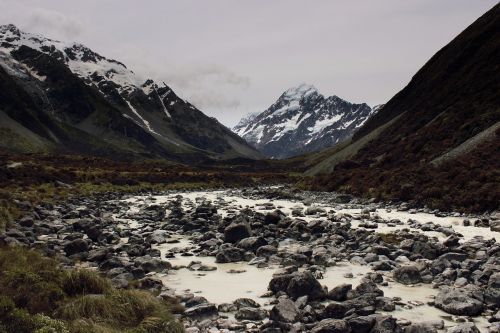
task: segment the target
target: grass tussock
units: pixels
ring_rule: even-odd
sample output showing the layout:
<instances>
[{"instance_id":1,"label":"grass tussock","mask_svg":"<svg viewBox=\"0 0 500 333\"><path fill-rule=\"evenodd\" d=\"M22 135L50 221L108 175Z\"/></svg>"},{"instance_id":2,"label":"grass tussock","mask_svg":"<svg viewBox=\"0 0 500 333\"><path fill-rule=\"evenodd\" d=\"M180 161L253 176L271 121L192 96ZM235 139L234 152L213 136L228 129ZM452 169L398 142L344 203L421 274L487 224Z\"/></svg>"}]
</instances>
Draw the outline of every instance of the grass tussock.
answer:
<instances>
[{"instance_id":1,"label":"grass tussock","mask_svg":"<svg viewBox=\"0 0 500 333\"><path fill-rule=\"evenodd\" d=\"M109 281L94 272L83 270L63 270L54 259L47 258L32 250L21 248L0 248L0 319L0 333L26 333L30 332L43 333L97 332L110 333L116 332L137 333L172 333L183 332L182 325L175 320L170 310L170 305L147 292L138 290L118 290L112 287Z\"/></svg>"}]
</instances>

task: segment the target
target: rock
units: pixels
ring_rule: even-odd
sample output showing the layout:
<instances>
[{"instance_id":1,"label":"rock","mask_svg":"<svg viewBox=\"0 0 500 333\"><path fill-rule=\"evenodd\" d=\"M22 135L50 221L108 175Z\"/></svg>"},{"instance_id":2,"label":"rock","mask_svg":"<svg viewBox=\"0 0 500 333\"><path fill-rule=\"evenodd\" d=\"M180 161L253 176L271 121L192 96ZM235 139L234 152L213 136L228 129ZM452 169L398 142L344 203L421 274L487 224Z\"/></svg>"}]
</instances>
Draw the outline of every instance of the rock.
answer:
<instances>
[{"instance_id":1,"label":"rock","mask_svg":"<svg viewBox=\"0 0 500 333\"><path fill-rule=\"evenodd\" d=\"M414 323L404 328L404 333L436 333L438 332L437 329L432 326L420 323Z\"/></svg>"},{"instance_id":2,"label":"rock","mask_svg":"<svg viewBox=\"0 0 500 333\"><path fill-rule=\"evenodd\" d=\"M315 215L320 213L324 213L326 211L322 208L317 206L310 206L306 208L305 215Z\"/></svg>"},{"instance_id":3,"label":"rock","mask_svg":"<svg viewBox=\"0 0 500 333\"><path fill-rule=\"evenodd\" d=\"M242 307L236 312L235 317L236 319L241 320L246 320L257 321L265 319L267 316L267 311L263 309L251 307Z\"/></svg>"},{"instance_id":4,"label":"rock","mask_svg":"<svg viewBox=\"0 0 500 333\"><path fill-rule=\"evenodd\" d=\"M19 225L23 226L24 227L28 227L28 228L33 226L34 225L34 221L33 218L26 216L24 217L23 217L18 221Z\"/></svg>"},{"instance_id":5,"label":"rock","mask_svg":"<svg viewBox=\"0 0 500 333\"><path fill-rule=\"evenodd\" d=\"M65 245L64 250L67 256L88 251L89 250L89 246L87 242L85 240L81 239L76 239L72 241Z\"/></svg>"},{"instance_id":6,"label":"rock","mask_svg":"<svg viewBox=\"0 0 500 333\"><path fill-rule=\"evenodd\" d=\"M394 270L393 275L396 281L407 285L412 284L414 284L422 282L422 280L421 275L419 270L416 266L410 265L406 266L402 266Z\"/></svg>"},{"instance_id":7,"label":"rock","mask_svg":"<svg viewBox=\"0 0 500 333\"><path fill-rule=\"evenodd\" d=\"M225 228L224 233L224 241L227 243L236 243L246 238L251 236L251 231L250 226L246 223L234 223L234 222Z\"/></svg>"},{"instance_id":8,"label":"rock","mask_svg":"<svg viewBox=\"0 0 500 333\"><path fill-rule=\"evenodd\" d=\"M480 333L479 329L472 323L468 322L465 322L453 327L448 329L446 332L449 333Z\"/></svg>"},{"instance_id":9,"label":"rock","mask_svg":"<svg viewBox=\"0 0 500 333\"><path fill-rule=\"evenodd\" d=\"M239 309L240 308L246 307L255 308L259 308L260 306L260 304L259 304L253 300L248 298L240 298L236 300L232 303Z\"/></svg>"},{"instance_id":10,"label":"rock","mask_svg":"<svg viewBox=\"0 0 500 333\"><path fill-rule=\"evenodd\" d=\"M203 303L190 308L186 309L184 313L185 316L198 319L205 318L214 318L218 316L218 312L217 308L214 304L210 303Z\"/></svg>"},{"instance_id":11,"label":"rock","mask_svg":"<svg viewBox=\"0 0 500 333\"><path fill-rule=\"evenodd\" d=\"M134 260L134 265L143 269L145 273L154 272L162 272L171 268L172 267L170 263L166 261L162 261L161 259L155 258L148 256L142 256L144 257L139 257Z\"/></svg>"},{"instance_id":12,"label":"rock","mask_svg":"<svg viewBox=\"0 0 500 333\"><path fill-rule=\"evenodd\" d=\"M450 247L457 246L459 243L460 238L454 234L448 237L443 241L443 245Z\"/></svg>"},{"instance_id":13,"label":"rock","mask_svg":"<svg viewBox=\"0 0 500 333\"><path fill-rule=\"evenodd\" d=\"M246 238L241 240L237 245L238 247L243 249L247 251L255 252L259 248L268 244L266 240L262 237L248 237Z\"/></svg>"},{"instance_id":14,"label":"rock","mask_svg":"<svg viewBox=\"0 0 500 333\"><path fill-rule=\"evenodd\" d=\"M205 298L201 296L195 296L185 302L185 306L189 308L201 304L208 303L208 300Z\"/></svg>"},{"instance_id":15,"label":"rock","mask_svg":"<svg viewBox=\"0 0 500 333\"><path fill-rule=\"evenodd\" d=\"M230 246L231 247L227 247L220 249L219 248L219 252L216 255L216 263L227 263L243 261L245 253L242 249Z\"/></svg>"},{"instance_id":16,"label":"rock","mask_svg":"<svg viewBox=\"0 0 500 333\"><path fill-rule=\"evenodd\" d=\"M366 333L370 332L370 331L374 325L376 319L372 316L361 316L357 317L351 318L347 320L349 325L353 332L360 333Z\"/></svg>"},{"instance_id":17,"label":"rock","mask_svg":"<svg viewBox=\"0 0 500 333\"><path fill-rule=\"evenodd\" d=\"M271 256L277 254L278 251L277 248L271 245L266 245L259 247L256 252L256 255L259 257L266 257L266 258Z\"/></svg>"},{"instance_id":18,"label":"rock","mask_svg":"<svg viewBox=\"0 0 500 333\"><path fill-rule=\"evenodd\" d=\"M109 249L105 248L98 248L100 249L91 250L88 255L87 260L93 262L100 262L106 259L107 256L110 251Z\"/></svg>"},{"instance_id":19,"label":"rock","mask_svg":"<svg viewBox=\"0 0 500 333\"><path fill-rule=\"evenodd\" d=\"M267 224L277 224L285 217L283 213L281 211L275 210L277 211L270 212L265 215L264 219L264 223Z\"/></svg>"},{"instance_id":20,"label":"rock","mask_svg":"<svg viewBox=\"0 0 500 333\"><path fill-rule=\"evenodd\" d=\"M483 306L482 302L474 298L467 292L462 289L445 287L438 294L435 299L435 306L440 309L448 313L456 315L460 315L475 316L480 314L483 310Z\"/></svg>"},{"instance_id":21,"label":"rock","mask_svg":"<svg viewBox=\"0 0 500 333\"><path fill-rule=\"evenodd\" d=\"M349 333L352 331L351 330L346 321L342 320L332 319L326 319L321 321L316 325L312 328L311 333Z\"/></svg>"},{"instance_id":22,"label":"rock","mask_svg":"<svg viewBox=\"0 0 500 333\"><path fill-rule=\"evenodd\" d=\"M326 306L323 312L323 317L326 318L342 319L347 315L345 314L355 306L349 302L344 302L340 303L332 302Z\"/></svg>"},{"instance_id":23,"label":"rock","mask_svg":"<svg viewBox=\"0 0 500 333\"><path fill-rule=\"evenodd\" d=\"M287 298L281 298L275 306L271 309L270 314L270 319L280 322L292 323L296 322L300 320L300 311L296 306L294 302Z\"/></svg>"},{"instance_id":24,"label":"rock","mask_svg":"<svg viewBox=\"0 0 500 333\"><path fill-rule=\"evenodd\" d=\"M291 279L287 287L286 292L291 298L296 299L301 296L307 295L310 300L315 300L322 299L326 296L322 286L310 272L306 271L304 272L296 273Z\"/></svg>"},{"instance_id":25,"label":"rock","mask_svg":"<svg viewBox=\"0 0 500 333\"><path fill-rule=\"evenodd\" d=\"M161 280L151 277L146 277L139 280L139 288L141 289L145 289L149 290L153 292L160 292L163 286L163 282Z\"/></svg>"},{"instance_id":26,"label":"rock","mask_svg":"<svg viewBox=\"0 0 500 333\"><path fill-rule=\"evenodd\" d=\"M500 232L500 220L496 220L498 221L491 221L490 224L490 230L496 232Z\"/></svg>"},{"instance_id":27,"label":"rock","mask_svg":"<svg viewBox=\"0 0 500 333\"><path fill-rule=\"evenodd\" d=\"M352 285L350 284L342 284L335 287L328 292L328 299L335 301L344 301L347 299L347 295L350 290L352 290Z\"/></svg>"},{"instance_id":28,"label":"rock","mask_svg":"<svg viewBox=\"0 0 500 333\"><path fill-rule=\"evenodd\" d=\"M370 333L403 333L403 331L401 327L397 324L397 319L391 316L377 316L375 320L375 323Z\"/></svg>"},{"instance_id":29,"label":"rock","mask_svg":"<svg viewBox=\"0 0 500 333\"><path fill-rule=\"evenodd\" d=\"M269 283L268 287L268 291L269 290L275 294L279 292L286 292L288 285L290 282L293 276L293 274L280 274L273 276L273 277Z\"/></svg>"}]
</instances>

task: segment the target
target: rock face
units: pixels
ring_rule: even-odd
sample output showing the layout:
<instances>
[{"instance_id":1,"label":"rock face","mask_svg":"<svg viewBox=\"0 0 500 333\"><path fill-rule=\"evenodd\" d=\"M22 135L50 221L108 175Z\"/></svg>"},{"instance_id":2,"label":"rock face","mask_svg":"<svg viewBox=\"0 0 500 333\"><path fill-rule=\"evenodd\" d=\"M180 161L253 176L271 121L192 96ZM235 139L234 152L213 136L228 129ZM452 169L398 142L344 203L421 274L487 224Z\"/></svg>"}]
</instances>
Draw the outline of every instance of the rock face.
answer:
<instances>
[{"instance_id":1,"label":"rock face","mask_svg":"<svg viewBox=\"0 0 500 333\"><path fill-rule=\"evenodd\" d=\"M483 310L483 303L475 298L466 291L462 289L454 288L443 288L436 297L435 302L435 306L439 308L448 313L456 315L461 315L474 316L480 314Z\"/></svg>"},{"instance_id":2,"label":"rock face","mask_svg":"<svg viewBox=\"0 0 500 333\"><path fill-rule=\"evenodd\" d=\"M277 101L265 111L257 115L253 114L242 119L238 125L234 127L233 131L242 137L268 157L277 158L285 158L313 151L332 146L352 136L357 129L364 124L367 119L378 110L378 106L373 109L366 104L353 104L335 96L326 97L320 94L313 86L302 84L297 87L289 89L281 95Z\"/></svg>"},{"instance_id":3,"label":"rock face","mask_svg":"<svg viewBox=\"0 0 500 333\"><path fill-rule=\"evenodd\" d=\"M115 60L106 58L80 44L56 41L42 36L21 31L13 25L0 26L0 89L7 98L0 99L0 117L3 130L0 135L0 147L23 152L41 152L60 150L75 153L97 154L114 157L159 157L189 162L203 158L229 158L242 157L259 158L260 154L243 140L213 118L207 116L191 104L178 97L170 87L148 80L144 82L123 64Z\"/></svg>"}]
</instances>

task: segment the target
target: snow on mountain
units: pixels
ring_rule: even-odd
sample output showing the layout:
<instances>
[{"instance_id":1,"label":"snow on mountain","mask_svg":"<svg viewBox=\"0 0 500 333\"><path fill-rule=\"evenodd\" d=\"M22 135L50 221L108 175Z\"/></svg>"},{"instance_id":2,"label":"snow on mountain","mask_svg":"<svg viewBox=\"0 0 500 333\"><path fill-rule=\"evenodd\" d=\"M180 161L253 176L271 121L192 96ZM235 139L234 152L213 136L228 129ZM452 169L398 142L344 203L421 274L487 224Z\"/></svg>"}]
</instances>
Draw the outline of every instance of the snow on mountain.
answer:
<instances>
[{"instance_id":1,"label":"snow on mountain","mask_svg":"<svg viewBox=\"0 0 500 333\"><path fill-rule=\"evenodd\" d=\"M245 117L232 130L266 155L273 158L285 158L300 154L325 148L340 142L352 136L355 130L362 126L369 117L376 112L376 108L371 108L366 104L354 104L346 101L336 96L325 97L312 85L302 84L284 92L275 103L262 113Z\"/></svg>"},{"instance_id":2,"label":"snow on mountain","mask_svg":"<svg viewBox=\"0 0 500 333\"><path fill-rule=\"evenodd\" d=\"M147 152L152 146L164 156L184 154L207 154L211 156L236 157L244 156L261 157L258 153L243 140L211 117L208 117L188 102L177 96L173 90L164 83L160 85L149 79L145 81L119 61L104 57L79 43L57 41L40 35L21 31L15 25L0 25L0 69L17 78L21 87L44 103L43 108L50 111L51 115L62 123L68 121L79 129L110 140L126 140L133 135L139 141L138 146ZM141 128L146 134L134 127L127 128L131 122ZM98 99L94 94L101 95Z\"/></svg>"}]
</instances>

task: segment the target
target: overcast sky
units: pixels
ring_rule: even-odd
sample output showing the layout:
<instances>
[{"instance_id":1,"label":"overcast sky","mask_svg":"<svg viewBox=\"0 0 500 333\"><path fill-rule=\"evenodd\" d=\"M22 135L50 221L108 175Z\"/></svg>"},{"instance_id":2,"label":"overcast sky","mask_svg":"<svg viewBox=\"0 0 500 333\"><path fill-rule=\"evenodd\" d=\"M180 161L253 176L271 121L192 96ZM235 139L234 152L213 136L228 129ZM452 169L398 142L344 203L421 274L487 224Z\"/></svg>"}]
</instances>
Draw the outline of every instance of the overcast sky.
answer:
<instances>
[{"instance_id":1,"label":"overcast sky","mask_svg":"<svg viewBox=\"0 0 500 333\"><path fill-rule=\"evenodd\" d=\"M276 100L283 91L302 82L315 85L323 95L335 95L353 102L365 102L372 106L385 102L408 83L412 76L432 55L481 15L496 4L496 0L233 0L0 0L0 24L14 23L23 30L43 34L55 39L81 42L102 55L119 60L139 75L166 82L182 97L228 126L234 125L244 114L264 110Z\"/></svg>"}]
</instances>

